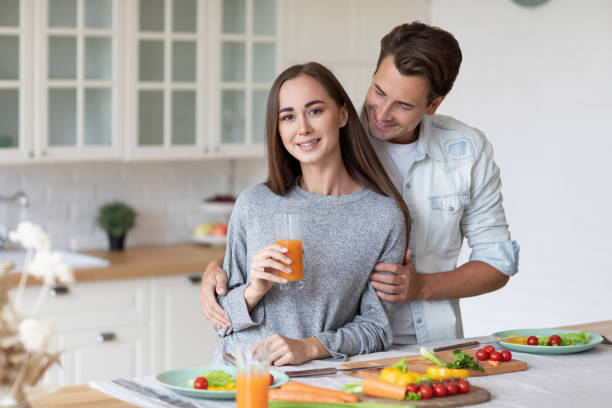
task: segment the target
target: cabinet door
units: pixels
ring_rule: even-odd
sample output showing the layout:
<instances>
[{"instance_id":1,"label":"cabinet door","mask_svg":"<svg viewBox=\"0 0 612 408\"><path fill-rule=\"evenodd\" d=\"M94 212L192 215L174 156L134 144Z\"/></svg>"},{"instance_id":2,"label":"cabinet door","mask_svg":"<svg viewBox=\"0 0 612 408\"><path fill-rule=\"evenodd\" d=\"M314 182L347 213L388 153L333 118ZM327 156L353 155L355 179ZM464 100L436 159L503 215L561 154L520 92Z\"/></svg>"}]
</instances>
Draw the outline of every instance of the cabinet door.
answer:
<instances>
[{"instance_id":1,"label":"cabinet door","mask_svg":"<svg viewBox=\"0 0 612 408\"><path fill-rule=\"evenodd\" d=\"M5 0L0 3L0 145L0 163L27 161L32 153L30 118L31 108L31 81L29 76L31 72L31 37L30 33L31 23L27 17L30 11L31 5L30 0Z\"/></svg>"},{"instance_id":2,"label":"cabinet door","mask_svg":"<svg viewBox=\"0 0 612 408\"><path fill-rule=\"evenodd\" d=\"M232 0L214 3L219 7L214 13L220 16L214 30L218 33L211 53L217 57L213 60L219 61L211 67L211 84L218 84L211 107L211 114L217 116L211 131L213 144L213 153L217 155L242 156L262 156L265 136L265 118L268 91L278 72L279 63L278 34L279 9L282 3L275 0Z\"/></svg>"},{"instance_id":3,"label":"cabinet door","mask_svg":"<svg viewBox=\"0 0 612 408\"><path fill-rule=\"evenodd\" d=\"M62 370L57 370L58 378L58 385L63 386L86 383L92 380L104 380L122 377L136 377L150 374L148 360L148 329L145 325L140 327L111 327L72 333L60 333L57 337L57 344L59 349L66 350L62 357ZM106 341L101 337L106 336Z\"/></svg>"},{"instance_id":4,"label":"cabinet door","mask_svg":"<svg viewBox=\"0 0 612 408\"><path fill-rule=\"evenodd\" d=\"M148 159L196 158L203 157L206 152L205 134L203 130L207 119L205 88L206 68L209 63L205 57L207 23L206 0L136 0L131 3L130 27L132 32L130 45L134 51L129 53L132 59L130 78L131 87L130 94L131 99L129 120L131 139L129 145L129 157Z\"/></svg>"},{"instance_id":5,"label":"cabinet door","mask_svg":"<svg viewBox=\"0 0 612 408\"><path fill-rule=\"evenodd\" d=\"M37 106L40 119L37 131L39 142L39 158L45 160L68 160L121 158L121 103L123 99L119 93L121 88L121 59L119 35L121 10L124 2L116 0L79 1L75 0L43 0L37 2L38 32L36 39L36 48L40 63L37 67Z\"/></svg>"},{"instance_id":6,"label":"cabinet door","mask_svg":"<svg viewBox=\"0 0 612 408\"><path fill-rule=\"evenodd\" d=\"M199 291L201 272L189 275L161 277L155 279L152 304L155 309L153 316L152 356L151 361L156 361L158 366L154 368L153 372L210 364L219 338L211 324L205 319L199 303Z\"/></svg>"}]
</instances>

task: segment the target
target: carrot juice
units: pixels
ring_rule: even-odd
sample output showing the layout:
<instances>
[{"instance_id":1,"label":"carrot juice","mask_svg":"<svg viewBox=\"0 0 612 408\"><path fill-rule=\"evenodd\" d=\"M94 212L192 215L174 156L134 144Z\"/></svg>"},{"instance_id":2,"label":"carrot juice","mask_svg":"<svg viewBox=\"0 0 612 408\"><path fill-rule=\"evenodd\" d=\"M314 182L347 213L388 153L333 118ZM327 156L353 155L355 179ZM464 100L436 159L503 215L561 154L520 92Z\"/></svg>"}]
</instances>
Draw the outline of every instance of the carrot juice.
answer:
<instances>
[{"instance_id":1,"label":"carrot juice","mask_svg":"<svg viewBox=\"0 0 612 408\"><path fill-rule=\"evenodd\" d=\"M268 390L270 383L270 378L269 374L263 373L242 373L237 375L236 382L236 394L237 408L268 408Z\"/></svg>"},{"instance_id":2,"label":"carrot juice","mask_svg":"<svg viewBox=\"0 0 612 408\"><path fill-rule=\"evenodd\" d=\"M289 281L298 281L303 279L303 257L302 240L276 240L277 244L282 246L288 248L288 252L285 254L293 261L289 264L286 265L291 268L291 272L287 273L279 271L279 276L288 280Z\"/></svg>"}]
</instances>

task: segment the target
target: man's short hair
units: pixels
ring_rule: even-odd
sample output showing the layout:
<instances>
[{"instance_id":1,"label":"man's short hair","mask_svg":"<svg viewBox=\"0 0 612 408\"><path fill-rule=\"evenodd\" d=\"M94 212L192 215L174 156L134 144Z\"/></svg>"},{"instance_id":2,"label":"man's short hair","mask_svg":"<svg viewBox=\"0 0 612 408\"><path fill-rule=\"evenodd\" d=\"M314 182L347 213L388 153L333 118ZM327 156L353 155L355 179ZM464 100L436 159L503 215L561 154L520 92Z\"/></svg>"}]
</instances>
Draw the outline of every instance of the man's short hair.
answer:
<instances>
[{"instance_id":1,"label":"man's short hair","mask_svg":"<svg viewBox=\"0 0 612 408\"><path fill-rule=\"evenodd\" d=\"M429 82L429 93L428 104L437 97L447 95L450 91L458 74L462 58L462 54L458 43L452 34L442 29L416 21L412 23L396 26L393 30L383 37L381 41L381 49L376 69L377 71L384 59L388 56L394 56L395 66L402 75L411 76L421 76Z\"/></svg>"}]
</instances>

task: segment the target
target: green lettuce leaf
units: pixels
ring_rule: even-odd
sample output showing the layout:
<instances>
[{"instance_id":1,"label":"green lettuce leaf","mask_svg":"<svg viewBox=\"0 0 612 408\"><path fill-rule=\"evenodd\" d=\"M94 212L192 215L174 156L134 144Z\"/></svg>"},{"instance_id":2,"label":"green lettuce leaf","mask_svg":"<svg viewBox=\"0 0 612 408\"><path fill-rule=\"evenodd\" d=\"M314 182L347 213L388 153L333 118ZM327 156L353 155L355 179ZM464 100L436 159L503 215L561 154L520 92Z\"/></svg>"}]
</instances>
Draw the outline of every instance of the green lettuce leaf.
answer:
<instances>
[{"instance_id":1,"label":"green lettuce leaf","mask_svg":"<svg viewBox=\"0 0 612 408\"><path fill-rule=\"evenodd\" d=\"M208 382L208 386L219 387L223 387L235 381L234 377L224 371L220 370L211 370L213 371L204 372L201 376L206 378Z\"/></svg>"}]
</instances>

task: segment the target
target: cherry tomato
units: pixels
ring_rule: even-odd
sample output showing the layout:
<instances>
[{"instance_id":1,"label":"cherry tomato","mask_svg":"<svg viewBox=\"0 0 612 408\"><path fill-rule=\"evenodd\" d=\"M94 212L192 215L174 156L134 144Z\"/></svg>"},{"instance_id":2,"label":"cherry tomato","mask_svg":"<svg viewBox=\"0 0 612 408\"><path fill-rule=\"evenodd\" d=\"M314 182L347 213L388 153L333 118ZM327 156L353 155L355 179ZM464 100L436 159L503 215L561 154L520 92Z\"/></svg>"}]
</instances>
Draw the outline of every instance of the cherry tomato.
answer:
<instances>
[{"instance_id":1,"label":"cherry tomato","mask_svg":"<svg viewBox=\"0 0 612 408\"><path fill-rule=\"evenodd\" d=\"M272 385L274 382L274 376L271 374L269 374L269 385Z\"/></svg>"},{"instance_id":2,"label":"cherry tomato","mask_svg":"<svg viewBox=\"0 0 612 408\"><path fill-rule=\"evenodd\" d=\"M430 399L433 395L433 390L431 386L427 385L421 385L419 388L419 392L421 396L422 399Z\"/></svg>"},{"instance_id":3,"label":"cherry tomato","mask_svg":"<svg viewBox=\"0 0 612 408\"><path fill-rule=\"evenodd\" d=\"M539 344L536 336L530 336L527 341L528 346L529 345L536 346Z\"/></svg>"},{"instance_id":4,"label":"cherry tomato","mask_svg":"<svg viewBox=\"0 0 612 408\"><path fill-rule=\"evenodd\" d=\"M463 379L459 379L456 383L456 386L458 390L459 394L464 394L469 392L471 387L470 388L470 383Z\"/></svg>"},{"instance_id":5,"label":"cherry tomato","mask_svg":"<svg viewBox=\"0 0 612 408\"><path fill-rule=\"evenodd\" d=\"M197 377L194 381L194 388L197 389L202 389L206 390L208 387L208 382L206 378L204 377Z\"/></svg>"},{"instance_id":6,"label":"cherry tomato","mask_svg":"<svg viewBox=\"0 0 612 408\"><path fill-rule=\"evenodd\" d=\"M417 393L419 390L419 385L418 387L415 383L411 383L406 385L406 390L407 394L409 392Z\"/></svg>"},{"instance_id":7,"label":"cherry tomato","mask_svg":"<svg viewBox=\"0 0 612 408\"><path fill-rule=\"evenodd\" d=\"M481 361L485 361L489 359L490 354L487 350L483 349L479 349L478 351L477 349L476 355L477 359Z\"/></svg>"},{"instance_id":8,"label":"cherry tomato","mask_svg":"<svg viewBox=\"0 0 612 408\"><path fill-rule=\"evenodd\" d=\"M508 362L512 360L512 353L508 350L503 350L501 353L503 363L504 362Z\"/></svg>"},{"instance_id":9,"label":"cherry tomato","mask_svg":"<svg viewBox=\"0 0 612 408\"><path fill-rule=\"evenodd\" d=\"M484 347L484 350L489 351L487 352L491 353L495 351L495 349L492 345L488 345Z\"/></svg>"},{"instance_id":10,"label":"cherry tomato","mask_svg":"<svg viewBox=\"0 0 612 408\"><path fill-rule=\"evenodd\" d=\"M559 346L561 345L561 338L557 335L551 335L548 344L550 346L556 345Z\"/></svg>"},{"instance_id":11,"label":"cherry tomato","mask_svg":"<svg viewBox=\"0 0 612 408\"><path fill-rule=\"evenodd\" d=\"M499 352L496 351L492 352L490 356L490 360L495 361L502 361L502 354Z\"/></svg>"},{"instance_id":12,"label":"cherry tomato","mask_svg":"<svg viewBox=\"0 0 612 408\"><path fill-rule=\"evenodd\" d=\"M456 385L452 382L451 381L447 381L444 385L445 385L447 391L447 395L450 396L457 394L458 390Z\"/></svg>"},{"instance_id":13,"label":"cherry tomato","mask_svg":"<svg viewBox=\"0 0 612 408\"><path fill-rule=\"evenodd\" d=\"M434 392L436 397L445 397L447 394L447 390L445 385L438 383L440 384L435 384L433 387Z\"/></svg>"}]
</instances>

